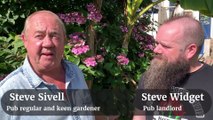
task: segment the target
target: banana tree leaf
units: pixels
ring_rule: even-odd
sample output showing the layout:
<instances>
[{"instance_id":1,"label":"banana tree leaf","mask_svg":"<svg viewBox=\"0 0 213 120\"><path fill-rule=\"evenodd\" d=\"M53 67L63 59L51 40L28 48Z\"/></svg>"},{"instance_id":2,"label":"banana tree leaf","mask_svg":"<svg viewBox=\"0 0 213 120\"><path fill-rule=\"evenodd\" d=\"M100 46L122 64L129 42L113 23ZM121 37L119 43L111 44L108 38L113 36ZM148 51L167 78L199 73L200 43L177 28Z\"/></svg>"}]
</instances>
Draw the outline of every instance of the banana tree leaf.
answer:
<instances>
[{"instance_id":1,"label":"banana tree leaf","mask_svg":"<svg viewBox=\"0 0 213 120\"><path fill-rule=\"evenodd\" d=\"M213 0L180 0L180 4L182 8L187 9L197 10L201 12L203 14L208 16L213 17ZM176 2L176 0L169 0L172 2Z\"/></svg>"}]
</instances>

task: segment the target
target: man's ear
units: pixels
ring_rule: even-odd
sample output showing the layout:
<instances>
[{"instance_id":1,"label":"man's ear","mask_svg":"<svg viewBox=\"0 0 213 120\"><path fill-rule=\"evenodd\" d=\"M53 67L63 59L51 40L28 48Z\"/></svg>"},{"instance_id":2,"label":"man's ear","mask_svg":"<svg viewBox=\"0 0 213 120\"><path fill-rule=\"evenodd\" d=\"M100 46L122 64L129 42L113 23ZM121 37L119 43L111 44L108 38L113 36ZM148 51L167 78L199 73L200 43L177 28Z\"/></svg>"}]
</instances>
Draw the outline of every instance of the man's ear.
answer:
<instances>
[{"instance_id":1,"label":"man's ear","mask_svg":"<svg viewBox=\"0 0 213 120\"><path fill-rule=\"evenodd\" d=\"M198 48L196 44L192 44L188 45L188 47L186 49L185 53L186 57L188 60L191 59L196 55Z\"/></svg>"},{"instance_id":2,"label":"man's ear","mask_svg":"<svg viewBox=\"0 0 213 120\"><path fill-rule=\"evenodd\" d=\"M27 41L26 36L22 33L20 36L20 37L24 44L25 48L27 47Z\"/></svg>"}]
</instances>

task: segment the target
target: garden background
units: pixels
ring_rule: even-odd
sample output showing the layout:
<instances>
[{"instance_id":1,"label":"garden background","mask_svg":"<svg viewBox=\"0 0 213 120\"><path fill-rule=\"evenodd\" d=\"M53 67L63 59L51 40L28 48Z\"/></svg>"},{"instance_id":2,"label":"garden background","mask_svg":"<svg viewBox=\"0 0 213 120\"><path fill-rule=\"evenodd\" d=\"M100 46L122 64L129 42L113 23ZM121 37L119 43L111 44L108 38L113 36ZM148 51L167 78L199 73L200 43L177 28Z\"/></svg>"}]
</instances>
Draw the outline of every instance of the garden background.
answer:
<instances>
[{"instance_id":1,"label":"garden background","mask_svg":"<svg viewBox=\"0 0 213 120\"><path fill-rule=\"evenodd\" d=\"M150 21L150 13L157 11L153 6L163 1L164 0L159 0L155 2L151 0L0 0L0 7L1 8L0 15L0 75L2 79L13 70L21 66L26 55L26 51L19 36L22 31L26 17L35 11L44 9L52 11L58 15L65 24L67 32L67 44L65 47L64 58L78 65L82 70L89 87L89 88L108 89L127 89L132 93L125 96L129 99L128 104L120 105L120 119L131 119L133 110L132 101L134 97L134 92L142 74L146 70L153 55L152 51L154 47L154 41L153 37L147 34L150 31L155 31L155 29L150 26L157 25L155 21Z\"/></svg>"}]
</instances>

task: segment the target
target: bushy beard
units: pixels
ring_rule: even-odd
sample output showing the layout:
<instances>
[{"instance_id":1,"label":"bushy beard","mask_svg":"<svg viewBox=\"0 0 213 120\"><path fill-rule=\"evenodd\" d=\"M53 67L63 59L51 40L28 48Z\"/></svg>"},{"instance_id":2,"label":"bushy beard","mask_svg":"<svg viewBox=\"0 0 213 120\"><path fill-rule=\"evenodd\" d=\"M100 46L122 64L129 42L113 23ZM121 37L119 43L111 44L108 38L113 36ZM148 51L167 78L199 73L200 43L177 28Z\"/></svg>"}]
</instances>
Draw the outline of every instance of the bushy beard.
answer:
<instances>
[{"instance_id":1,"label":"bushy beard","mask_svg":"<svg viewBox=\"0 0 213 120\"><path fill-rule=\"evenodd\" d=\"M171 88L173 86L179 83L186 75L189 71L190 66L188 62L182 57L179 58L179 59L172 63L168 62L168 61L165 57L158 55L151 61L151 64L147 71L144 73L142 77L143 81L143 88L146 89L162 89L167 90Z\"/></svg>"}]
</instances>

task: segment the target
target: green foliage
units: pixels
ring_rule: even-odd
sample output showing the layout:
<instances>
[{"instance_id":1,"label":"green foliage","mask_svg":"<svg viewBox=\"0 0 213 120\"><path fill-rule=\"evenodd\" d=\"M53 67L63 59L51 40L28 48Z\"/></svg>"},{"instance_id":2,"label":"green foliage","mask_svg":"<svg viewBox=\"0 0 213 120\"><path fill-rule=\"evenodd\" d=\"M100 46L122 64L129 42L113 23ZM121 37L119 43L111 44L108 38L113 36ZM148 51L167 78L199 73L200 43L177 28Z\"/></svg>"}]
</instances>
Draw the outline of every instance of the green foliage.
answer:
<instances>
[{"instance_id":1,"label":"green foliage","mask_svg":"<svg viewBox=\"0 0 213 120\"><path fill-rule=\"evenodd\" d=\"M0 76L3 74L8 74L22 64L23 61L25 56L25 51L22 42L18 36L21 32L23 30L24 22L27 16L33 12L44 9L50 10L56 13L62 12L69 12L75 10L79 10L82 6L78 5L81 4L87 4L89 0L79 0L75 1L61 0L48 0L44 2L43 0L35 0L37 1L31 0L1 0L0 3L0 56Z\"/></svg>"},{"instance_id":2,"label":"green foliage","mask_svg":"<svg viewBox=\"0 0 213 120\"><path fill-rule=\"evenodd\" d=\"M118 104L121 103L119 100L115 103L120 111L119 115L121 120L127 120L131 119L133 108L131 102L134 97L134 91L139 80L142 74L146 69L152 56L151 49L142 48L142 46L146 47L148 44L147 40L152 42L146 33L152 29L146 27L152 23L149 19L149 16L144 17L139 20L139 23L136 23L136 26L142 26L143 30L144 31L138 32L145 39L141 41L136 40L135 36L132 34L129 46L129 51L127 52L122 47L123 36L127 33L121 31L120 26L125 25L126 19L125 21L125 16L123 12L123 6L120 2L104 1L102 5L102 15L104 16L101 22L93 24L93 27L96 31L96 35L95 44L96 48L95 55L91 55L90 51L84 54L78 55L73 54L75 53L70 52L74 46L66 46L65 55L66 59L70 60L79 66L82 70L84 74L87 81L93 81L92 89L127 89L131 93L124 97L126 97L128 101L127 104ZM87 21L86 24L80 26L75 24L66 24L71 28L75 28L70 30L66 33L71 34L76 31L81 32L88 34L86 29L89 24L90 26L90 21ZM85 59L89 57L94 57L97 55L102 55L104 59L103 62L97 62L97 65L88 67L84 62ZM117 57L123 53L127 53L126 57L129 59L129 63L125 65L119 64ZM144 56L139 57L138 53L144 54ZM87 37L83 40L87 41ZM69 40L72 41L72 39Z\"/></svg>"},{"instance_id":3,"label":"green foliage","mask_svg":"<svg viewBox=\"0 0 213 120\"><path fill-rule=\"evenodd\" d=\"M10 33L8 37L0 37L0 72L1 70L0 75L3 74L7 74L13 70L19 67L22 63L25 56L26 50L25 52L24 46L19 36L14 33Z\"/></svg>"},{"instance_id":4,"label":"green foliage","mask_svg":"<svg viewBox=\"0 0 213 120\"><path fill-rule=\"evenodd\" d=\"M94 22L87 19L86 24L66 23L67 36L76 32L84 33L86 37L81 39L85 41L85 45L89 44L88 26L92 27L95 32L94 43L95 48L93 55L91 50L81 55L77 55L70 51L75 47L71 45L72 38L67 38L69 43L65 46L64 57L68 60L79 66L79 67L83 72L85 77L88 82L93 82L92 88L109 89L128 89L131 94L126 96L130 102L126 105L117 106L120 108L120 118L124 120L127 119L131 119L132 112L133 110L131 102L134 96L134 91L142 74L146 69L152 56L151 49L147 49L147 45L152 44L151 37L145 33L151 30L147 27L152 23L147 15L139 19L135 24L136 27L143 27L134 29L142 29L142 31L138 31L133 35L130 36L129 49L128 51L122 48L122 44L124 37L127 33L122 31L121 27L127 25L127 16L124 14L125 2L118 0L109 1L107 0L102 3L101 13L103 17L100 22ZM47 1L39 0L34 1L30 0L2 0L0 3L0 43L0 75L9 73L21 65L26 55L26 50L25 50L22 42L19 37L24 25L24 21L28 15L37 10L45 9L50 10L58 14L61 13L65 13L78 12L83 13L84 17L87 17L88 12L85 6L93 0L45 0ZM85 61L88 57L92 57L96 59L97 65L91 66L86 66ZM128 64L120 64L117 57L122 54L126 52L125 57L129 60ZM137 12L136 8L142 8L151 2L146 0L143 4L136 6L132 12ZM98 62L97 55L101 55L105 60ZM128 106L132 111L127 112L126 107ZM143 36L143 39L138 39L137 35ZM139 56L139 54L143 54L143 56Z\"/></svg>"}]
</instances>

